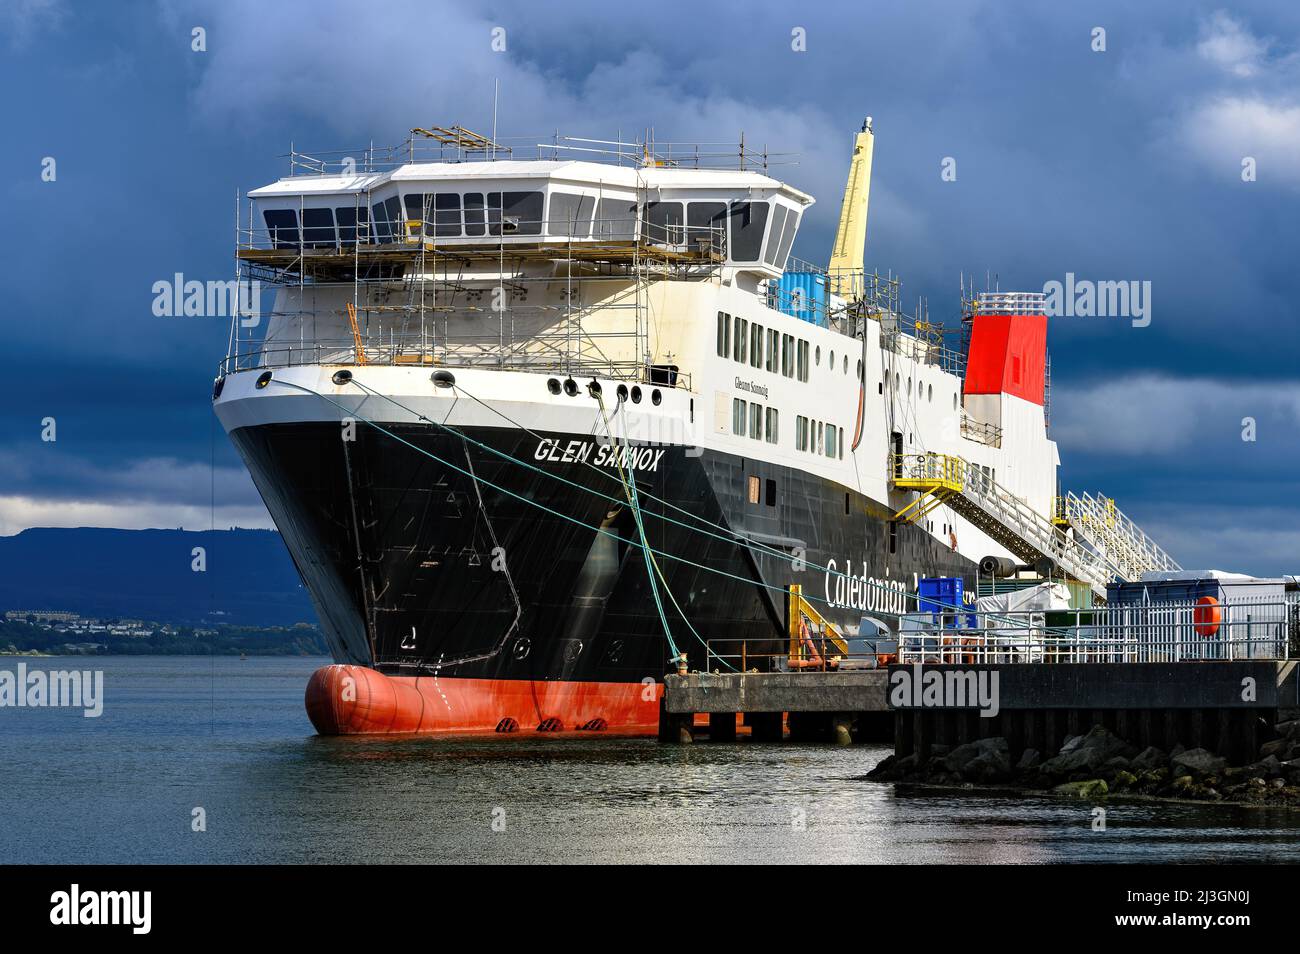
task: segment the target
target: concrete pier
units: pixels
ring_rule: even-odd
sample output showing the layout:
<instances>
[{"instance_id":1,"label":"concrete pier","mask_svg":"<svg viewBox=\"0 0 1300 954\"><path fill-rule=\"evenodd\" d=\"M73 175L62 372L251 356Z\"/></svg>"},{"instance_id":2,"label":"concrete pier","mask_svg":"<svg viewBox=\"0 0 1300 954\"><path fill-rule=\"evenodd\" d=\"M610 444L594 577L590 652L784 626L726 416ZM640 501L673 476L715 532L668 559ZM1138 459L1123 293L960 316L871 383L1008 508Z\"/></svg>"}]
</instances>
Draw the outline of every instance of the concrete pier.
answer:
<instances>
[{"instance_id":1,"label":"concrete pier","mask_svg":"<svg viewBox=\"0 0 1300 954\"><path fill-rule=\"evenodd\" d=\"M754 741L781 741L788 718L791 740L813 742L892 742L896 755L927 754L932 744L954 745L995 736L1007 738L1015 760L1027 749L1055 753L1068 736L1081 734L1097 723L1139 746L1207 748L1233 760L1253 758L1263 730L1275 722L1300 715L1300 674L1294 661L1246 660L1172 663L1085 663L892 666L887 669L835 672L692 674L667 676L661 705L660 740L690 743L702 729L695 726L695 714L709 714L708 737L718 741L735 741L736 714L742 714Z\"/></svg>"}]
</instances>

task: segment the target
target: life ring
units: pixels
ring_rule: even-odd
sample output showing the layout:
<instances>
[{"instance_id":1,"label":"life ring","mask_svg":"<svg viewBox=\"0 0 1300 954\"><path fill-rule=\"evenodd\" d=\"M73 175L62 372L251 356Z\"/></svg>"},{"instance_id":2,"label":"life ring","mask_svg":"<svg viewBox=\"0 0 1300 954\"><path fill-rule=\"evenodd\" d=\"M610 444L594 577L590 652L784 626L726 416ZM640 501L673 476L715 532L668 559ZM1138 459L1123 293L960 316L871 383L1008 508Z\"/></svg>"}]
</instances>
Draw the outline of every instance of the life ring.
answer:
<instances>
[{"instance_id":1,"label":"life ring","mask_svg":"<svg viewBox=\"0 0 1300 954\"><path fill-rule=\"evenodd\" d=\"M1195 632L1202 637L1213 637L1218 633L1222 619L1222 612L1219 601L1216 597L1206 595L1197 600L1193 615Z\"/></svg>"}]
</instances>

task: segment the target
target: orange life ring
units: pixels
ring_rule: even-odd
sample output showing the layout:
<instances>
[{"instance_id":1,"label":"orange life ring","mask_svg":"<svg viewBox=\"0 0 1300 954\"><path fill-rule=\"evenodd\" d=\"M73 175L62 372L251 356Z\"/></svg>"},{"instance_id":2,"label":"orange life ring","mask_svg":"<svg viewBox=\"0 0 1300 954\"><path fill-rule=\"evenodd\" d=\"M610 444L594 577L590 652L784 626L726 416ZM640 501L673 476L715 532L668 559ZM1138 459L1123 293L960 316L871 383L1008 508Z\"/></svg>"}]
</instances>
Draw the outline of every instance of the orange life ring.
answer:
<instances>
[{"instance_id":1,"label":"orange life ring","mask_svg":"<svg viewBox=\"0 0 1300 954\"><path fill-rule=\"evenodd\" d=\"M1222 619L1222 612L1218 599L1213 596L1203 596L1197 600L1197 604L1194 610L1194 628L1196 633L1203 637L1213 637L1218 633Z\"/></svg>"}]
</instances>

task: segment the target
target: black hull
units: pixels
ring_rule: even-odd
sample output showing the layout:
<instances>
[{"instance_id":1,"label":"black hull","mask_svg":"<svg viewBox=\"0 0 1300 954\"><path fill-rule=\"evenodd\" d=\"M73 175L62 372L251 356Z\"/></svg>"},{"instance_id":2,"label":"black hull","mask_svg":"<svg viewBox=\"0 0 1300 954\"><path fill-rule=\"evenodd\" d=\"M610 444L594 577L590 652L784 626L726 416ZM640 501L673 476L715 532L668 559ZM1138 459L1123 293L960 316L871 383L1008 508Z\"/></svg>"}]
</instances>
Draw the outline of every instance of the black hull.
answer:
<instances>
[{"instance_id":1,"label":"black hull","mask_svg":"<svg viewBox=\"0 0 1300 954\"><path fill-rule=\"evenodd\" d=\"M338 422L246 426L231 433L313 596L337 661L368 665L391 675L429 674L483 679L636 682L661 676L671 656L641 551L628 543L639 538L615 469L562 460L565 447L584 447L589 462L604 458L591 435L540 435L557 443L539 448L539 438L515 429L473 428L466 436L539 468L531 470L430 425L384 425L399 440L360 424L353 441L342 441ZM976 565L917 528L891 524L889 507L802 471L708 451L696 456L683 447L646 449L636 475L650 547L685 560L658 558L669 588L694 628L706 640L746 640L751 667L784 650L784 586L799 582L812 599L836 598L836 584L820 568L796 572L789 562L658 518L664 516L692 525L691 514L790 553L802 546L807 564L892 583L897 593L875 584L852 588L857 608L817 606L827 618L852 629L873 609L908 610L915 576L962 576L972 585ZM674 640L695 667L704 665L705 651L664 596L664 608ZM748 502L751 476L759 479L760 503ZM718 643L718 652L737 652L739 643ZM685 515L651 499L650 494L683 508ZM769 481L774 483L774 504L768 505Z\"/></svg>"}]
</instances>

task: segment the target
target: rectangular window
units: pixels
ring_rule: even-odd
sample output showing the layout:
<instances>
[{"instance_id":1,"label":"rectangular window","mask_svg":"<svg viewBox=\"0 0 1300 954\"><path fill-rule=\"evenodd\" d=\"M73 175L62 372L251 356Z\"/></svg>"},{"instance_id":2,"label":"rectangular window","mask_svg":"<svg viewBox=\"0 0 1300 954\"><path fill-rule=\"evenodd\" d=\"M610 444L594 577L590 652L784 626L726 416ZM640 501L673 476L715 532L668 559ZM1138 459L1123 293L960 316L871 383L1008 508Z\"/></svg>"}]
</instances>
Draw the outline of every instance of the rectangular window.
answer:
<instances>
[{"instance_id":1,"label":"rectangular window","mask_svg":"<svg viewBox=\"0 0 1300 954\"><path fill-rule=\"evenodd\" d=\"M264 216L270 241L274 248L297 248L299 244L297 213L293 210L264 210Z\"/></svg>"},{"instance_id":2,"label":"rectangular window","mask_svg":"<svg viewBox=\"0 0 1300 954\"><path fill-rule=\"evenodd\" d=\"M888 537L889 553L894 554L897 550L897 543L898 529L896 520L890 520L888 526Z\"/></svg>"},{"instance_id":3,"label":"rectangular window","mask_svg":"<svg viewBox=\"0 0 1300 954\"><path fill-rule=\"evenodd\" d=\"M796 421L796 449L802 451L806 450L808 446L808 419L803 416L797 416Z\"/></svg>"},{"instance_id":4,"label":"rectangular window","mask_svg":"<svg viewBox=\"0 0 1300 954\"><path fill-rule=\"evenodd\" d=\"M486 234L485 202L483 193L465 193L464 198L464 208L465 230L467 236L482 236Z\"/></svg>"},{"instance_id":5,"label":"rectangular window","mask_svg":"<svg viewBox=\"0 0 1300 954\"><path fill-rule=\"evenodd\" d=\"M732 203L729 216L729 258L734 262L758 262L768 217L769 203L765 202L738 201Z\"/></svg>"},{"instance_id":6,"label":"rectangular window","mask_svg":"<svg viewBox=\"0 0 1300 954\"><path fill-rule=\"evenodd\" d=\"M760 504L760 478L752 475L748 477L748 502L751 504Z\"/></svg>"},{"instance_id":7,"label":"rectangular window","mask_svg":"<svg viewBox=\"0 0 1300 954\"><path fill-rule=\"evenodd\" d=\"M794 239L799 217L798 213L791 211L787 217L774 265L783 270Z\"/></svg>"},{"instance_id":8,"label":"rectangular window","mask_svg":"<svg viewBox=\"0 0 1300 954\"><path fill-rule=\"evenodd\" d=\"M748 321L737 316L734 320L734 331L733 360L744 364L746 354L746 347L748 335Z\"/></svg>"},{"instance_id":9,"label":"rectangular window","mask_svg":"<svg viewBox=\"0 0 1300 954\"><path fill-rule=\"evenodd\" d=\"M730 316L726 313L719 311L717 315L717 352L720 357L728 357L731 349L730 342L731 327L730 322Z\"/></svg>"},{"instance_id":10,"label":"rectangular window","mask_svg":"<svg viewBox=\"0 0 1300 954\"><path fill-rule=\"evenodd\" d=\"M304 243L307 247L318 248L334 247L335 243L335 230L332 210L328 208L309 208L303 210L303 235Z\"/></svg>"},{"instance_id":11,"label":"rectangular window","mask_svg":"<svg viewBox=\"0 0 1300 954\"><path fill-rule=\"evenodd\" d=\"M793 377L795 360L794 349L794 339L792 335L782 335L781 373L787 377Z\"/></svg>"},{"instance_id":12,"label":"rectangular window","mask_svg":"<svg viewBox=\"0 0 1300 954\"><path fill-rule=\"evenodd\" d=\"M733 430L733 434L740 436L745 436L746 432L746 414L748 403L742 399L737 398L733 400L733 419L732 424Z\"/></svg>"},{"instance_id":13,"label":"rectangular window","mask_svg":"<svg viewBox=\"0 0 1300 954\"><path fill-rule=\"evenodd\" d=\"M352 207L339 207L335 209L335 217L338 224L339 239L342 244L351 244L355 242L362 244L369 244L369 209L363 205Z\"/></svg>"},{"instance_id":14,"label":"rectangular window","mask_svg":"<svg viewBox=\"0 0 1300 954\"><path fill-rule=\"evenodd\" d=\"M845 445L843 428L838 428L838 455L840 459L843 459L844 453L844 445Z\"/></svg>"},{"instance_id":15,"label":"rectangular window","mask_svg":"<svg viewBox=\"0 0 1300 954\"><path fill-rule=\"evenodd\" d=\"M462 233L462 222L461 197L459 193L438 193L434 196L433 207L433 226L434 234L438 237L460 237Z\"/></svg>"},{"instance_id":16,"label":"rectangular window","mask_svg":"<svg viewBox=\"0 0 1300 954\"><path fill-rule=\"evenodd\" d=\"M634 240L636 236L637 206L635 201L628 199L604 198L598 203L594 237L600 239L624 241Z\"/></svg>"},{"instance_id":17,"label":"rectangular window","mask_svg":"<svg viewBox=\"0 0 1300 954\"><path fill-rule=\"evenodd\" d=\"M779 332L774 329L768 329L766 365L766 370L775 374L778 369Z\"/></svg>"},{"instance_id":18,"label":"rectangular window","mask_svg":"<svg viewBox=\"0 0 1300 954\"><path fill-rule=\"evenodd\" d=\"M837 429L833 426L827 426L826 431L826 453L828 457L837 457Z\"/></svg>"},{"instance_id":19,"label":"rectangular window","mask_svg":"<svg viewBox=\"0 0 1300 954\"><path fill-rule=\"evenodd\" d=\"M550 207L548 215L548 231L552 236L586 238L590 235L592 214L595 206L595 199L591 196L561 192L553 192L550 196Z\"/></svg>"},{"instance_id":20,"label":"rectangular window","mask_svg":"<svg viewBox=\"0 0 1300 954\"><path fill-rule=\"evenodd\" d=\"M646 202L642 231L643 237L646 241L659 244L680 245L684 242L683 213L683 204L679 202L660 202Z\"/></svg>"},{"instance_id":21,"label":"rectangular window","mask_svg":"<svg viewBox=\"0 0 1300 954\"><path fill-rule=\"evenodd\" d=\"M409 235L416 238L420 237L423 231L423 223L426 218L432 218L431 211L426 203L431 203L433 195L411 194L407 193L403 198L405 212L402 227L397 231L404 236ZM432 234L431 228L424 234Z\"/></svg>"},{"instance_id":22,"label":"rectangular window","mask_svg":"<svg viewBox=\"0 0 1300 954\"><path fill-rule=\"evenodd\" d=\"M762 407L755 403L751 403L749 409L749 435L751 439L760 440L763 438L763 422Z\"/></svg>"},{"instance_id":23,"label":"rectangular window","mask_svg":"<svg viewBox=\"0 0 1300 954\"><path fill-rule=\"evenodd\" d=\"M766 505L772 507L776 507L776 481L773 479L767 479L765 483L766 499Z\"/></svg>"},{"instance_id":24,"label":"rectangular window","mask_svg":"<svg viewBox=\"0 0 1300 954\"><path fill-rule=\"evenodd\" d=\"M778 443L778 409L770 407L766 409L766 441L773 444Z\"/></svg>"},{"instance_id":25,"label":"rectangular window","mask_svg":"<svg viewBox=\"0 0 1300 954\"><path fill-rule=\"evenodd\" d=\"M814 451L818 454L824 453L824 432L825 430L823 422L816 422L816 441Z\"/></svg>"},{"instance_id":26,"label":"rectangular window","mask_svg":"<svg viewBox=\"0 0 1300 954\"><path fill-rule=\"evenodd\" d=\"M725 250L726 204L722 202L693 202L688 205L687 216L687 242L693 250L701 243L705 243L714 251L721 253Z\"/></svg>"},{"instance_id":27,"label":"rectangular window","mask_svg":"<svg viewBox=\"0 0 1300 954\"><path fill-rule=\"evenodd\" d=\"M772 218L772 224L767 239L764 261L770 265L775 265L779 247L787 214L787 208L777 203Z\"/></svg>"},{"instance_id":28,"label":"rectangular window","mask_svg":"<svg viewBox=\"0 0 1300 954\"><path fill-rule=\"evenodd\" d=\"M755 368L761 368L763 355L763 328L753 323L750 328L750 365Z\"/></svg>"},{"instance_id":29,"label":"rectangular window","mask_svg":"<svg viewBox=\"0 0 1300 954\"><path fill-rule=\"evenodd\" d=\"M797 359L798 380L805 382L809 380L809 342L801 340L798 342Z\"/></svg>"},{"instance_id":30,"label":"rectangular window","mask_svg":"<svg viewBox=\"0 0 1300 954\"><path fill-rule=\"evenodd\" d=\"M489 235L541 235L544 194L540 191L489 192L487 203Z\"/></svg>"}]
</instances>

